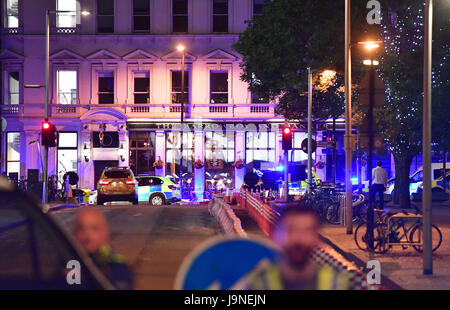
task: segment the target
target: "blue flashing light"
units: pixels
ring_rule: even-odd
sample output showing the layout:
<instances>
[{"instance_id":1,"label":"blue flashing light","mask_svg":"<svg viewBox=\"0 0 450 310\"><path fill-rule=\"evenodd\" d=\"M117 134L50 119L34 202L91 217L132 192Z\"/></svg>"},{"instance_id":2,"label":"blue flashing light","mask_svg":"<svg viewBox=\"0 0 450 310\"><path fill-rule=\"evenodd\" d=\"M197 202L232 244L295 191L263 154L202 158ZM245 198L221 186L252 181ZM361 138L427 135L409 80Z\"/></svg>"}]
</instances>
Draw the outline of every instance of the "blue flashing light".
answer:
<instances>
[{"instance_id":1,"label":"blue flashing light","mask_svg":"<svg viewBox=\"0 0 450 310\"><path fill-rule=\"evenodd\" d=\"M276 170L279 171L284 171L284 165L280 165L276 167Z\"/></svg>"},{"instance_id":2,"label":"blue flashing light","mask_svg":"<svg viewBox=\"0 0 450 310\"><path fill-rule=\"evenodd\" d=\"M358 184L358 180L359 181L357 177L352 177L351 179L351 183L354 184Z\"/></svg>"}]
</instances>

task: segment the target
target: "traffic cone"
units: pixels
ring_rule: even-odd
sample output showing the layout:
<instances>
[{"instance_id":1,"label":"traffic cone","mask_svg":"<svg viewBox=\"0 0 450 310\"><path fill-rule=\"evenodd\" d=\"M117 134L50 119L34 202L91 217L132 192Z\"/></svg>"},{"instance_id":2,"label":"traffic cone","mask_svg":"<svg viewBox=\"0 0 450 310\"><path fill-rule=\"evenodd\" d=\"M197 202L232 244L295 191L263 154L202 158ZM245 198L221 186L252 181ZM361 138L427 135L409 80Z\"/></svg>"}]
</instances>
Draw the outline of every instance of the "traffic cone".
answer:
<instances>
[{"instance_id":1,"label":"traffic cone","mask_svg":"<svg viewBox=\"0 0 450 310\"><path fill-rule=\"evenodd\" d=\"M231 202L230 200L229 185L227 185L225 199L224 197L224 202L229 204Z\"/></svg>"}]
</instances>

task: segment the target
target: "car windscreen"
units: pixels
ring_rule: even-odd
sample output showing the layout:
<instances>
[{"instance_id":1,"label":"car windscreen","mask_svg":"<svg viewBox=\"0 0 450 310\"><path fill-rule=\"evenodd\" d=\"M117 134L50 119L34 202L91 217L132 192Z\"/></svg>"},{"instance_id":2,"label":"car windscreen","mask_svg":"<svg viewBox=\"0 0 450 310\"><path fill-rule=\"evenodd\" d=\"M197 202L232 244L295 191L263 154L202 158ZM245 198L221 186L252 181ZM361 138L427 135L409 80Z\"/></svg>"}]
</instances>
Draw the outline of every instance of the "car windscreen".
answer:
<instances>
[{"instance_id":1,"label":"car windscreen","mask_svg":"<svg viewBox=\"0 0 450 310\"><path fill-rule=\"evenodd\" d=\"M114 170L110 171L106 171L105 174L105 178L130 178L131 176L130 172L125 170L124 171L118 170Z\"/></svg>"}]
</instances>

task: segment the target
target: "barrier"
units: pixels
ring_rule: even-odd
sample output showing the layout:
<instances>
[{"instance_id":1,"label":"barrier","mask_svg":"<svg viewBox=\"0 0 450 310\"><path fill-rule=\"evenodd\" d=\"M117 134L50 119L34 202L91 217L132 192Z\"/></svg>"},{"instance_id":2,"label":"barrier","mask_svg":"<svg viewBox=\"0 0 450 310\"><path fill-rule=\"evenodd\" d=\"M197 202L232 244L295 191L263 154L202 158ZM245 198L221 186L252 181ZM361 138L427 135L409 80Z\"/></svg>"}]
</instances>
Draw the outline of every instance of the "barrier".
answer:
<instances>
[{"instance_id":1,"label":"barrier","mask_svg":"<svg viewBox=\"0 0 450 310\"><path fill-rule=\"evenodd\" d=\"M209 213L215 218L216 218L223 231L227 235L237 235L241 237L247 237L247 234L242 228L240 219L236 216L230 206L221 200L217 198L212 198L208 206Z\"/></svg>"},{"instance_id":2,"label":"barrier","mask_svg":"<svg viewBox=\"0 0 450 310\"><path fill-rule=\"evenodd\" d=\"M328 265L338 271L346 270L349 275L349 284L352 289L375 289L378 287L368 285L366 281L366 276L353 264L346 260L334 250L318 247L312 252L311 259L313 260L319 265ZM246 189L242 188L241 191L241 206L246 209L249 215L258 225L267 236L270 236L271 231L277 220L279 214L269 206L256 197Z\"/></svg>"}]
</instances>

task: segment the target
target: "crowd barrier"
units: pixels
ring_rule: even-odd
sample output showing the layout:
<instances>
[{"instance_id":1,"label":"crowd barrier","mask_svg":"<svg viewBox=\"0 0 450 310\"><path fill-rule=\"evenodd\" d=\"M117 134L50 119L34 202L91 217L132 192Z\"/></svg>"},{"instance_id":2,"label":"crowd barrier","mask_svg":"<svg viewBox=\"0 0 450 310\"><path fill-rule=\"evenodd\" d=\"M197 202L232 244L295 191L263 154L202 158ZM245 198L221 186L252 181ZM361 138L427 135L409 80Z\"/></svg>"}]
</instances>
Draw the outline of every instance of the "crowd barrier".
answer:
<instances>
[{"instance_id":1,"label":"crowd barrier","mask_svg":"<svg viewBox=\"0 0 450 310\"><path fill-rule=\"evenodd\" d=\"M338 253L332 249L318 247L313 252L311 258L319 265L328 265L338 271L345 270L349 273L349 284L352 289L375 289L379 287L367 284L366 277L354 264L349 262ZM258 225L265 234L269 237L273 226L275 224L279 214L269 206L263 202L256 196L243 187L241 190L241 206L246 209L249 215Z\"/></svg>"},{"instance_id":2,"label":"crowd barrier","mask_svg":"<svg viewBox=\"0 0 450 310\"><path fill-rule=\"evenodd\" d=\"M237 235L241 237L247 237L247 234L242 228L240 219L236 216L230 206L218 198L212 198L208 206L209 213L219 222L219 224L226 235Z\"/></svg>"}]
</instances>

